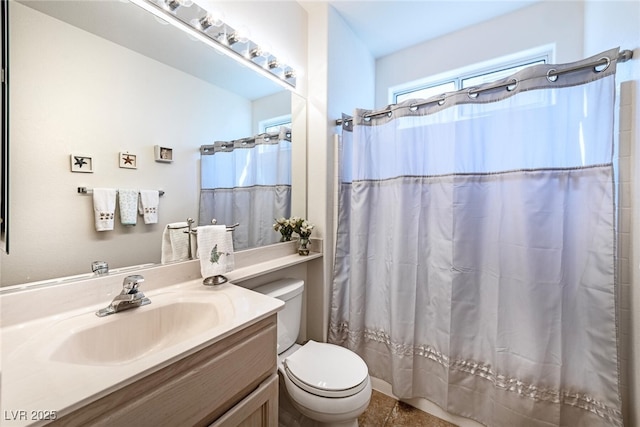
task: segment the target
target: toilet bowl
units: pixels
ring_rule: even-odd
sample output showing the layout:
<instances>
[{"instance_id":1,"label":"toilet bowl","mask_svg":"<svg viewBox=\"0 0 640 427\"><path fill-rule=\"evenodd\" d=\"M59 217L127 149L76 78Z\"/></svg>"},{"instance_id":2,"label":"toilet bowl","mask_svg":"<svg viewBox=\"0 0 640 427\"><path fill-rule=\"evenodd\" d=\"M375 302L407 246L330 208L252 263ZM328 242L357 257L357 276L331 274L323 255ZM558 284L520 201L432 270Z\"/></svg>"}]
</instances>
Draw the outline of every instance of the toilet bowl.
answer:
<instances>
[{"instance_id":1,"label":"toilet bowl","mask_svg":"<svg viewBox=\"0 0 640 427\"><path fill-rule=\"evenodd\" d=\"M348 349L332 344L309 341L302 346L295 343L298 335L301 317L303 282L299 280L285 279L258 287L255 291L283 300L286 306L278 314L278 370L290 402L302 415L325 427L357 427L357 417L362 414L368 406L372 393L371 382L366 364L362 358Z\"/></svg>"}]
</instances>

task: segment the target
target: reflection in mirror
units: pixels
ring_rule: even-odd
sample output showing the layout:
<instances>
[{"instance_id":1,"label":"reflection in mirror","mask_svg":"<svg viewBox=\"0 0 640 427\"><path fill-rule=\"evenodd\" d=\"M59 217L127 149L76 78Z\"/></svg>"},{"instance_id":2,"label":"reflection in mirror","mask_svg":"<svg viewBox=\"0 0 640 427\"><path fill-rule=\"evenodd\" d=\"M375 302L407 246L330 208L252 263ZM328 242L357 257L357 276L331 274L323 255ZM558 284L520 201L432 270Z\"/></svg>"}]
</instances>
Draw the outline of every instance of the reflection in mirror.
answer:
<instances>
[{"instance_id":1,"label":"reflection in mirror","mask_svg":"<svg viewBox=\"0 0 640 427\"><path fill-rule=\"evenodd\" d=\"M135 265L160 263L162 233L167 224L197 217L199 202L200 161L199 147L217 140L233 140L261 132L257 123L267 119L291 114L294 100L293 133L305 126L295 121L306 116L299 107L305 103L272 81L178 32L177 28L161 24L146 11L123 1L26 1L10 3L10 56L12 70L11 137L11 255L2 254L0 285L5 286L89 272L94 260L106 260L113 270ZM122 225L116 212L114 230L99 232L95 229L92 196L77 194L77 187L128 189L161 189L166 193L159 201L157 224ZM72 154L91 159L91 172L75 171L69 165ZM155 161L154 146L171 148L172 162ZM136 168L119 167L119 153L135 155ZM304 171L294 166L293 176L304 179ZM297 200L292 205L304 210L304 200ZM293 197L305 194L293 186ZM266 222L270 228L274 218L269 217Z\"/></svg>"},{"instance_id":2,"label":"reflection in mirror","mask_svg":"<svg viewBox=\"0 0 640 427\"><path fill-rule=\"evenodd\" d=\"M289 128L282 127L279 132L264 133L257 136L230 141L217 141L212 145L201 146L201 183L199 225L209 224L208 218L213 218L224 224L241 224L233 233L233 243L236 250L256 247L278 242L278 236L271 227L276 218L291 217L291 132Z\"/></svg>"}]
</instances>

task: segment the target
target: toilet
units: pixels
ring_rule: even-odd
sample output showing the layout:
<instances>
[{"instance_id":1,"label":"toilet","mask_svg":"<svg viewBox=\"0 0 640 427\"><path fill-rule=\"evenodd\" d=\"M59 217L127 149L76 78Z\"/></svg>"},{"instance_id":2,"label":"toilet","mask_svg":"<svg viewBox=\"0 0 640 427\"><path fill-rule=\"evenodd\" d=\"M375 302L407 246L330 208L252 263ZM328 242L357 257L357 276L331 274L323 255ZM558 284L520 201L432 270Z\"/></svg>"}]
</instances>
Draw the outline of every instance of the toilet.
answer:
<instances>
[{"instance_id":1,"label":"toilet","mask_svg":"<svg viewBox=\"0 0 640 427\"><path fill-rule=\"evenodd\" d=\"M296 344L301 322L304 281L293 279L283 279L257 287L254 291L285 301L284 307L277 315L278 355L278 370L286 389L286 393L293 406L304 416L315 421L317 425L329 427L358 427L357 417L367 409L372 393L371 382L366 364L362 358L348 349L332 344L310 341L303 345Z\"/></svg>"}]
</instances>

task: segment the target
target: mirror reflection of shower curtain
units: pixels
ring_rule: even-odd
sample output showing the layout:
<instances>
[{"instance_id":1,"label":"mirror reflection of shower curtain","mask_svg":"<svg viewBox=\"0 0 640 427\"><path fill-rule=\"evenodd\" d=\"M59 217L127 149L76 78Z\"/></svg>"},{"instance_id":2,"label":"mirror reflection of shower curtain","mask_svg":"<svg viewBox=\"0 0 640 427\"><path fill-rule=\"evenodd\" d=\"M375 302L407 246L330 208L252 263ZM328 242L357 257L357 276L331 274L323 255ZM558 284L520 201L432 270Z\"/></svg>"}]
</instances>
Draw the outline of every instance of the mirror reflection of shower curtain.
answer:
<instances>
[{"instance_id":1,"label":"mirror reflection of shower curtain","mask_svg":"<svg viewBox=\"0 0 640 427\"><path fill-rule=\"evenodd\" d=\"M474 95L460 91L417 107L410 101L392 107L389 115L366 118L370 111L357 110L353 118L353 132L344 130L339 152L340 184L336 252L331 307L329 341L350 348L366 359L371 375L392 384L394 394L401 398L425 397L449 412L474 419L488 426L622 426L617 349L618 341L615 272L615 212L613 150L616 48L575 64L532 66ZM612 63L599 73L590 64L606 56ZM581 69L551 77L553 70L568 70L575 66Z\"/></svg>"},{"instance_id":2,"label":"mirror reflection of shower curtain","mask_svg":"<svg viewBox=\"0 0 640 427\"><path fill-rule=\"evenodd\" d=\"M274 232L272 226L276 218L289 217L291 209L291 129L282 127L280 131L227 142L219 141L212 145L201 146L201 188L199 218L199 225L208 225L215 218L218 224L241 224L234 231L234 249L238 250L262 246L278 242L280 235Z\"/></svg>"}]
</instances>

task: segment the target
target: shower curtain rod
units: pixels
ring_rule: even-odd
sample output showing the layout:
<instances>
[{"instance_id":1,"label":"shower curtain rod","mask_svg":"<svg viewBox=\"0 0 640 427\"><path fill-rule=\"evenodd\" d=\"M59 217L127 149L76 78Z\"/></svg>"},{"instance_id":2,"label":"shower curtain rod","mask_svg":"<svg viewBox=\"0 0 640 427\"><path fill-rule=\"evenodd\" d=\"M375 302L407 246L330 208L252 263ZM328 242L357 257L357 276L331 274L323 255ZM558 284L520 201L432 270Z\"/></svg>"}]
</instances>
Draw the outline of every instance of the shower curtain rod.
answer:
<instances>
[{"instance_id":1,"label":"shower curtain rod","mask_svg":"<svg viewBox=\"0 0 640 427\"><path fill-rule=\"evenodd\" d=\"M561 70L557 70L551 69L547 74L547 78L550 79L565 74L582 70L587 68L603 66L608 67L611 61L608 57L604 57L593 62L572 67ZM472 88L468 90L469 96L476 95L482 92L512 86L518 83L516 79L512 79L506 82L493 84L480 88ZM443 103L446 98L446 93L441 97L411 104L409 108L415 108L434 103ZM622 63L632 59L633 55L633 51L629 50L623 50L618 54L617 62ZM389 108L384 110L374 111L363 116L366 119L388 114L393 110ZM336 126L340 126L345 122L353 122L351 117L346 119L337 119L335 122Z\"/></svg>"}]
</instances>

